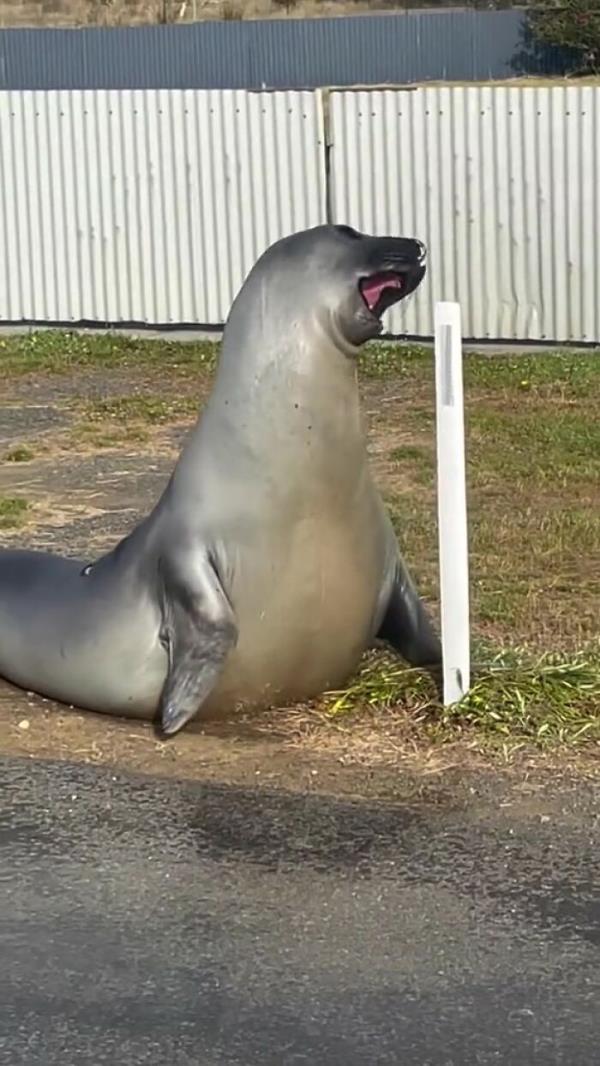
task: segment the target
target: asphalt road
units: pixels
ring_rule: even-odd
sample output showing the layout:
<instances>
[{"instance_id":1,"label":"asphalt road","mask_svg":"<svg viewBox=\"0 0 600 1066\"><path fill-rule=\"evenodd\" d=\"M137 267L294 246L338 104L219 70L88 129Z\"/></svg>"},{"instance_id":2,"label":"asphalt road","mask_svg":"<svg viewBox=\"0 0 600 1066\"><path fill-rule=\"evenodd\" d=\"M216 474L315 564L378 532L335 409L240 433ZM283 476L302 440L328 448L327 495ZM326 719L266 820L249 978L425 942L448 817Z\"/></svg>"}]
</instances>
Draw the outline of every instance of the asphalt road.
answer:
<instances>
[{"instance_id":1,"label":"asphalt road","mask_svg":"<svg viewBox=\"0 0 600 1066\"><path fill-rule=\"evenodd\" d=\"M504 802L489 783L467 803L431 799L406 806L266 790L130 778L103 770L5 758L0 761L0 1059L2 1066L139 1066L300 1066L479 1066L484 1064L592 1066L600 1061L600 805L593 785L573 783L532 807Z\"/></svg>"}]
</instances>

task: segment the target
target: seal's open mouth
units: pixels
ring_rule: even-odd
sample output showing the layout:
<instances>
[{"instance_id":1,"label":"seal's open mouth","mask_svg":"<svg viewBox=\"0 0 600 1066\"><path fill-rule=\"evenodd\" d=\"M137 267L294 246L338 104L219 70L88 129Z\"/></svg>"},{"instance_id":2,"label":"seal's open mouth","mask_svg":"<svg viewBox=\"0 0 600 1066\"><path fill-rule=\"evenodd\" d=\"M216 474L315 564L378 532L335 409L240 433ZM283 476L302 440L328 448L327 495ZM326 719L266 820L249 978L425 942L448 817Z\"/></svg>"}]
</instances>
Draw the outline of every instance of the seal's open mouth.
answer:
<instances>
[{"instance_id":1,"label":"seal's open mouth","mask_svg":"<svg viewBox=\"0 0 600 1066\"><path fill-rule=\"evenodd\" d=\"M400 300L405 293L406 285L406 276L392 271L383 271L362 279L359 283L361 295L368 309L378 319L387 309Z\"/></svg>"}]
</instances>

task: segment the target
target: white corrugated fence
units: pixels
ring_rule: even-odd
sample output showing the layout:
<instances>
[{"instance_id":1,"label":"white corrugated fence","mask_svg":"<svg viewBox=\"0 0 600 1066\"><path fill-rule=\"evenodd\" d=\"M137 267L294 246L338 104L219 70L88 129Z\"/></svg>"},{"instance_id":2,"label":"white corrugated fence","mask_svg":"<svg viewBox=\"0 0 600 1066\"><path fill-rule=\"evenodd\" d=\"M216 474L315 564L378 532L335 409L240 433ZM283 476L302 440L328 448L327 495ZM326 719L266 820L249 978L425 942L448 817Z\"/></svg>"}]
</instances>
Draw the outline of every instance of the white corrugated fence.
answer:
<instances>
[{"instance_id":1,"label":"white corrugated fence","mask_svg":"<svg viewBox=\"0 0 600 1066\"><path fill-rule=\"evenodd\" d=\"M0 260L0 320L16 320L218 324L224 320L238 288L258 255L277 238L325 220L322 107L318 96L310 92L259 94L240 91L130 91L0 92Z\"/></svg>"},{"instance_id":2,"label":"white corrugated fence","mask_svg":"<svg viewBox=\"0 0 600 1066\"><path fill-rule=\"evenodd\" d=\"M391 330L431 336L435 300L460 301L466 338L600 342L600 88L594 87L426 87L411 91L335 92L331 94L332 186L334 221L345 221L367 231L417 235L429 246L429 276L406 307L399 305L389 316Z\"/></svg>"},{"instance_id":3,"label":"white corrugated fence","mask_svg":"<svg viewBox=\"0 0 600 1066\"><path fill-rule=\"evenodd\" d=\"M465 335L475 339L600 342L600 87L547 85L540 87L434 87L399 90L280 92L177 90L0 92L0 322L73 322L218 325L223 322L238 288L258 255L278 237L326 221L329 202L333 221L346 222L368 232L418 236L429 245L429 272L418 293L390 313L385 323L392 332L432 336L435 300L460 300Z\"/></svg>"}]
</instances>

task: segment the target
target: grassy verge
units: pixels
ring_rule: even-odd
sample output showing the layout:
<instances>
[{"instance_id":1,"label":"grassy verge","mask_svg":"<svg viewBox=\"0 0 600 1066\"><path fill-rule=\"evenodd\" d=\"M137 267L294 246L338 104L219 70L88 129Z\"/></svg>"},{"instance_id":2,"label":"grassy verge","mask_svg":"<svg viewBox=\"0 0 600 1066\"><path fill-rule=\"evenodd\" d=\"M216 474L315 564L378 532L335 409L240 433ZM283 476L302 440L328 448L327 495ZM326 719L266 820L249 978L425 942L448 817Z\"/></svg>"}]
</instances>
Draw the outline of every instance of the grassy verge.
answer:
<instances>
[{"instance_id":1,"label":"grassy verge","mask_svg":"<svg viewBox=\"0 0 600 1066\"><path fill-rule=\"evenodd\" d=\"M187 419L197 414L199 405L197 396L163 398L154 395L130 396L126 395L107 399L80 402L75 405L79 416L72 428L70 436L73 442L99 448L111 448L149 441L153 428L170 425L182 419Z\"/></svg>"},{"instance_id":2,"label":"grassy verge","mask_svg":"<svg viewBox=\"0 0 600 1066\"><path fill-rule=\"evenodd\" d=\"M493 744L600 742L600 489L600 356L596 353L550 352L516 356L469 353L464 357L473 631L479 665L469 698L452 711L442 711L426 679L382 655L368 656L363 670L345 692L325 699L327 713L351 713L362 707L398 708L430 738L445 739L468 733ZM74 399L74 440L96 448L146 442L155 428L192 417L217 363L218 345L48 332L1 340L0 367L8 376L75 373L86 368L129 368L136 385L122 395L92 401L82 396ZM403 551L419 585L435 609L438 585L435 480L435 435L432 351L416 346L379 344L366 348L360 359L361 388L369 419L374 470L389 507ZM0 506L0 526L23 522L26 508L9 500ZM22 452L11 461L24 461Z\"/></svg>"},{"instance_id":3,"label":"grassy verge","mask_svg":"<svg viewBox=\"0 0 600 1066\"><path fill-rule=\"evenodd\" d=\"M465 355L467 458L470 548L475 623L483 637L496 637L501 644L527 641L538 648L572 650L597 637L600 594L600 424L596 413L600 400L600 356L589 354L547 353L515 358ZM388 414L383 401L375 414L374 436L379 454L385 452L386 460L380 479L402 545L428 595L434 598L437 586L437 539L435 493L435 434L432 358L410 356L393 382L394 401Z\"/></svg>"},{"instance_id":4,"label":"grassy verge","mask_svg":"<svg viewBox=\"0 0 600 1066\"><path fill-rule=\"evenodd\" d=\"M504 748L528 744L600 744L600 419L600 356L596 353L548 352L515 357L469 353L465 358L467 464L475 671L473 686L467 698L454 709L442 710L433 687L421 673L403 670L386 655L369 657L363 670L345 692L325 701L329 713L350 712L358 706L401 707L421 733L439 741L467 735ZM435 487L435 431L432 353L408 352L388 378L392 412L386 414L385 393L375 415L375 441L382 468L380 480L403 548L422 589L435 602L437 594L437 539Z\"/></svg>"},{"instance_id":5,"label":"grassy verge","mask_svg":"<svg viewBox=\"0 0 600 1066\"><path fill-rule=\"evenodd\" d=\"M164 339L151 339L113 334L90 334L56 330L46 330L0 338L0 367L5 377L39 372L61 374L78 369L126 367L144 369L155 367L183 371L213 371L219 347L210 341L199 341L187 343L171 342Z\"/></svg>"},{"instance_id":6,"label":"grassy verge","mask_svg":"<svg viewBox=\"0 0 600 1066\"><path fill-rule=\"evenodd\" d=\"M441 707L434 682L421 671L405 669L390 653L370 653L354 681L344 691L328 693L322 703L322 709L330 718L351 717L367 708L378 712L400 710L410 730L435 742L445 742L465 739L510 751L531 743L541 748L586 743L600 744L600 643L575 652L536 653L526 648L500 649L480 643L475 649L472 683L469 693L460 703L448 708Z\"/></svg>"},{"instance_id":7,"label":"grassy verge","mask_svg":"<svg viewBox=\"0 0 600 1066\"><path fill-rule=\"evenodd\" d=\"M42 330L0 338L0 367L6 377L37 373L64 374L76 370L118 367L145 370L156 368L187 373L211 374L215 369L221 342L205 340L182 342L159 338L148 339L143 337L55 330ZM410 373L418 363L432 358L427 349L418 345L404 346L378 343L367 347L361 356L360 367L362 375L374 379L384 378L391 374Z\"/></svg>"}]
</instances>

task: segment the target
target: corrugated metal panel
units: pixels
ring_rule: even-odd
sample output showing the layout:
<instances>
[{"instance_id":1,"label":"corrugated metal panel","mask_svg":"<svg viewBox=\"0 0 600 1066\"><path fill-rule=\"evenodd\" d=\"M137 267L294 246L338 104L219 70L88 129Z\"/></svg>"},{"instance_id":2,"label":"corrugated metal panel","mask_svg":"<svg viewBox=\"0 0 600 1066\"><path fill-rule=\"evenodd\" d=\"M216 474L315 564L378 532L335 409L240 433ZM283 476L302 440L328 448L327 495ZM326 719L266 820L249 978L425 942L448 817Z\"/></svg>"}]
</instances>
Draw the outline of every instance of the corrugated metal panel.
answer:
<instances>
[{"instance_id":1,"label":"corrugated metal panel","mask_svg":"<svg viewBox=\"0 0 600 1066\"><path fill-rule=\"evenodd\" d=\"M461 301L465 335L474 338L600 342L600 89L593 86L540 88L425 88L411 91L335 92L331 96L332 150L332 202L335 222L347 222L365 231L418 236L429 245L429 276L412 299L389 314L389 329L425 337L433 334L433 304L438 299Z\"/></svg>"},{"instance_id":2,"label":"corrugated metal panel","mask_svg":"<svg viewBox=\"0 0 600 1066\"><path fill-rule=\"evenodd\" d=\"M556 74L567 69L566 55L555 49L543 48L524 54L525 13L511 10L416 12L320 19L203 22L184 25L71 29L0 29L0 89L248 88L253 89L412 83L433 80L484 80L511 77L521 73Z\"/></svg>"},{"instance_id":3,"label":"corrugated metal panel","mask_svg":"<svg viewBox=\"0 0 600 1066\"><path fill-rule=\"evenodd\" d=\"M217 324L224 321L235 294L256 258L277 238L325 220L325 177L321 109L316 94L174 91L0 93L0 257L6 268L0 272L0 320L121 322Z\"/></svg>"}]
</instances>

